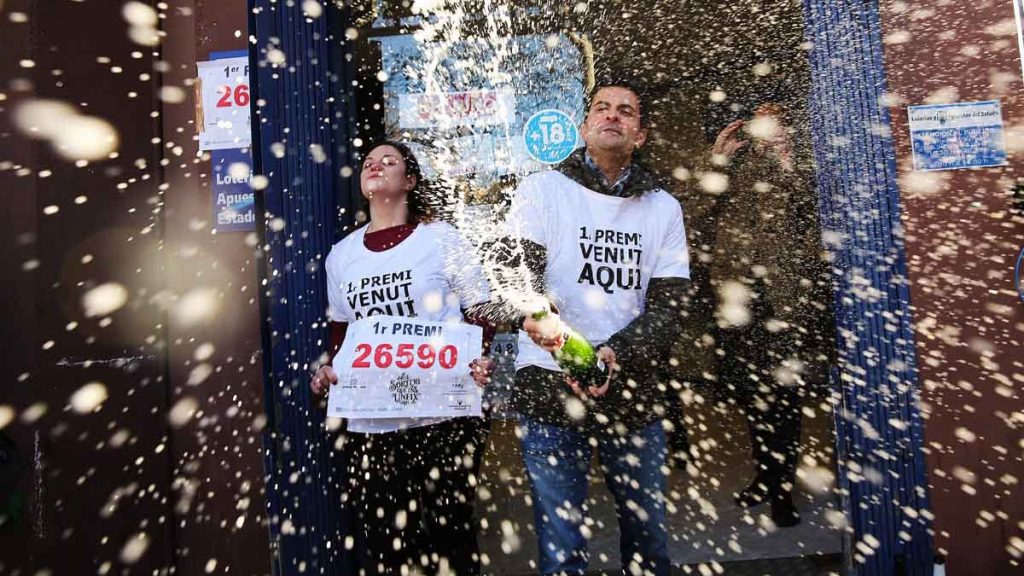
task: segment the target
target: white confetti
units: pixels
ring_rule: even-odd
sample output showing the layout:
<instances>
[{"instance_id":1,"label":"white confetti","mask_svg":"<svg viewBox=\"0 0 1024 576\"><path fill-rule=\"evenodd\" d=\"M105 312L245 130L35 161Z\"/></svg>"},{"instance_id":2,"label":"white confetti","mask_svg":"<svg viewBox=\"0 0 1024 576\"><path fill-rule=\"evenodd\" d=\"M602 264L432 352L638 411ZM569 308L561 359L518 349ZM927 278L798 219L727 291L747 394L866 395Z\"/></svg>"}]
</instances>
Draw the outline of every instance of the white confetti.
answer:
<instances>
[{"instance_id":1,"label":"white confetti","mask_svg":"<svg viewBox=\"0 0 1024 576\"><path fill-rule=\"evenodd\" d=\"M99 382L91 382L86 384L74 392L70 399L70 404L73 410L80 414L86 414L92 412L100 406L108 398L108 394L106 386Z\"/></svg>"},{"instance_id":2,"label":"white confetti","mask_svg":"<svg viewBox=\"0 0 1024 576\"><path fill-rule=\"evenodd\" d=\"M84 313L87 318L103 317L108 315L124 306L128 300L129 293L123 285L113 282L108 282L92 288L83 295L81 302Z\"/></svg>"},{"instance_id":3,"label":"white confetti","mask_svg":"<svg viewBox=\"0 0 1024 576\"><path fill-rule=\"evenodd\" d=\"M127 540L120 551L120 560L126 564L133 564L139 561L149 547L149 538L147 534L141 532L134 535Z\"/></svg>"}]
</instances>

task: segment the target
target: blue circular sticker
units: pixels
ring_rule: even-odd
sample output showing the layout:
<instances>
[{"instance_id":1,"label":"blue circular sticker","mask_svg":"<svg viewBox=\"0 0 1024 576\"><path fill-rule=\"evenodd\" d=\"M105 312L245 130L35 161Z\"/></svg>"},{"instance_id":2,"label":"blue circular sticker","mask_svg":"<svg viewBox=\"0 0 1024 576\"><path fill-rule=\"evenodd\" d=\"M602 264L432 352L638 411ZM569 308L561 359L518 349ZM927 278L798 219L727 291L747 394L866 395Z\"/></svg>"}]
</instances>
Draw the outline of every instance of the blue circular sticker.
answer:
<instances>
[{"instance_id":1,"label":"blue circular sticker","mask_svg":"<svg viewBox=\"0 0 1024 576\"><path fill-rule=\"evenodd\" d=\"M524 128L523 137L526 150L529 156L540 162L548 164L555 164L567 159L577 146L578 132L577 126L570 116L565 113L555 109L547 109L535 113L526 123Z\"/></svg>"}]
</instances>

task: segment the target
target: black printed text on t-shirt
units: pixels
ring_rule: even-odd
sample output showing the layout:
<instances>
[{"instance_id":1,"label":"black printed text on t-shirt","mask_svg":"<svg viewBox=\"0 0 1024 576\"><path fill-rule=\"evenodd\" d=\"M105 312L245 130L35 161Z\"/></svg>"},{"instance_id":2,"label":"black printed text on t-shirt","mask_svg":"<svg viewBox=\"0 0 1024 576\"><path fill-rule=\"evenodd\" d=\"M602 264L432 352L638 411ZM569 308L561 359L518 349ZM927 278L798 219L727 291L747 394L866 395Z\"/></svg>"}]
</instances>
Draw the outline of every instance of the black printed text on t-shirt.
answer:
<instances>
[{"instance_id":1,"label":"black printed text on t-shirt","mask_svg":"<svg viewBox=\"0 0 1024 576\"><path fill-rule=\"evenodd\" d=\"M412 282L410 269L398 272L394 272L361 278L358 283L351 282L347 283L346 292L346 298L350 307L354 312L356 320L375 315L416 316L413 299L410 293Z\"/></svg>"},{"instance_id":2,"label":"black printed text on t-shirt","mask_svg":"<svg viewBox=\"0 0 1024 576\"><path fill-rule=\"evenodd\" d=\"M642 251L642 234L638 232L626 232L610 229L594 229L584 226L580 227L579 246L584 263L578 279L578 283L599 286L607 293L612 294L615 289L630 290L641 290L640 262Z\"/></svg>"}]
</instances>

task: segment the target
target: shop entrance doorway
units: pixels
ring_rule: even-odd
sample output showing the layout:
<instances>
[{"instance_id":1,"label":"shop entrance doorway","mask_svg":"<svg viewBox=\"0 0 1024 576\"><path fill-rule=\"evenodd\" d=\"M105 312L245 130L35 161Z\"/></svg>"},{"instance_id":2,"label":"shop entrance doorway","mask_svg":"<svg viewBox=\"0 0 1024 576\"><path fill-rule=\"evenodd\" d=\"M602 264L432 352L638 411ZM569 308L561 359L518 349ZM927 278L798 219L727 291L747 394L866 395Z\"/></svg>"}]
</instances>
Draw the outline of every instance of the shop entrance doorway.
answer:
<instances>
[{"instance_id":1,"label":"shop entrance doorway","mask_svg":"<svg viewBox=\"0 0 1024 576\"><path fill-rule=\"evenodd\" d=\"M804 107L799 96L785 109L794 116L793 157L803 158L795 141L811 132L820 228L815 230L827 252L834 292L835 360L825 409L821 399L804 399L799 413L806 441L799 465L805 469L797 490L837 495L818 508L798 499L802 524L770 535L817 526L842 546L846 568L865 574L923 573L932 569L930 521L917 396L916 364L893 150L889 138L877 3L864 0L808 0L767 9L754 3L704 3L692 6L653 1L627 7L616 1L552 5L529 2L430 2L430 16L413 13L428 3L374 1L332 4L327 19L301 15L299 7L253 1L253 60L258 63L253 100L265 102L254 127L255 169L269 180L259 208L288 226L266 228L267 382L304 382L308 377L297 358L314 358L322 348L323 317L323 278L316 266L291 266L298 253L321 258L359 213L352 177L359 145L383 132L389 107L383 84L395 81L365 47L372 36L403 35L443 42L476 38L499 44L499 59L541 73L535 82L515 81L490 58L434 57L429 75L403 65L420 81L474 76L511 86L514 96L549 85L574 91L559 57L537 64L502 38L539 35L546 51L578 51L583 88L600 75L624 74L649 86L648 103L655 121L648 162L678 183L668 184L687 209L693 250L713 247L700 228L722 219L701 217L701 199L721 198L724 171L702 168L700 158L724 123L750 112L765 93L777 101L808 81ZM322 487L331 470L323 435L309 420L310 398L268 385L268 428L289 443L267 450L273 478L317 477L301 484L274 483L268 506L282 525L310 530L271 530L282 566L321 565L342 571L345 551L337 549L350 527L333 515L333 495ZM729 496L717 503L708 496L728 479L741 487L748 478L733 480L728 457L741 464L746 451L740 407L718 397L723 388L715 356L698 372L684 342L673 366L677 383L693 390L679 420L687 424L698 453L709 488L674 470L685 490L672 502L706 502L698 514L723 518ZM529 571L531 535L525 479L517 476L514 431L508 423L495 431L493 454L480 478L490 494L481 498L484 547L501 552L488 557L488 570L506 573ZM452 186L462 214L492 215L510 181L472 165L454 163L469 176ZM708 521L682 513L688 526L676 534L680 546L712 552L722 562L751 549L733 537L695 542L691 534L706 530ZM507 168L515 165L514 136L528 117L491 114L481 125L507 129L480 146ZM458 132L426 142L448 156L479 141ZM717 288L704 295L712 321L710 341L695 333L716 355ZM445 90L465 94L451 102L473 100L473 86ZM567 115L578 121L584 111L570 99ZM801 552L827 549L796 540ZM282 141L298 152L280 156ZM595 555L594 566L617 561ZM819 432L835 427L835 441ZM740 521L759 523L756 511ZM290 507L296 496L306 505ZM785 300L771 303L786 310Z\"/></svg>"},{"instance_id":2,"label":"shop entrance doorway","mask_svg":"<svg viewBox=\"0 0 1024 576\"><path fill-rule=\"evenodd\" d=\"M364 143L383 137L411 139L433 178L449 177L454 187L447 217L480 236L480 210L499 216L517 177L544 168L521 144L529 117L552 107L580 122L586 93L595 82L623 81L642 90L652 133L643 161L664 176L665 185L683 204L693 258L694 288L685 319L688 335L675 346L665 419L673 429L675 457L669 475L671 552L675 563L689 565L803 557L806 565L839 564L844 525L835 490L834 426L827 379L834 339L831 294L822 260L808 110L811 83L802 7L792 3L724 2L683 5L655 0L627 7L586 5L570 10L474 2L458 15L440 15L427 22L411 8L379 2L358 19L356 133ZM521 461L514 414L505 407L514 352L501 357L504 373L488 396L497 407L479 490L480 542L489 574L536 573L536 547L529 483ZM760 435L776 437L803 424L798 456L790 457L799 525L783 528L772 520L769 506L739 507L734 497L756 478L748 413ZM773 174L753 174L744 166L772 157L759 130L784 132L789 162L803 169L798 177L782 178L791 188L772 191L785 200L777 216L806 224L781 236L755 239L769 245L755 255L769 260L753 262L749 247L728 236L740 217L759 219L761 211L780 208L770 202L754 209L744 203L764 201L751 188L778 184ZM588 512L593 522L592 569L613 569L620 565L614 503L601 478L595 458ZM794 337L819 344L794 374L782 356L760 364L753 353L787 336L771 327L786 307L808 314ZM505 124L468 119L449 109L431 118L421 92L461 98L507 99L515 109ZM787 283L762 272L798 244L791 235L811 236L813 246L793 268L800 276ZM737 119L747 121L734 138L748 143L729 161L711 156L717 136ZM741 305L749 320L729 320L728 286L738 287L751 300ZM514 351L512 333L498 338L498 354ZM778 118L754 114L766 104L785 110ZM794 290L783 298L771 291L814 284L818 290ZM771 439L756 444L759 450L779 449ZM718 183L732 177L735 189ZM764 312L770 303L779 314Z\"/></svg>"}]
</instances>

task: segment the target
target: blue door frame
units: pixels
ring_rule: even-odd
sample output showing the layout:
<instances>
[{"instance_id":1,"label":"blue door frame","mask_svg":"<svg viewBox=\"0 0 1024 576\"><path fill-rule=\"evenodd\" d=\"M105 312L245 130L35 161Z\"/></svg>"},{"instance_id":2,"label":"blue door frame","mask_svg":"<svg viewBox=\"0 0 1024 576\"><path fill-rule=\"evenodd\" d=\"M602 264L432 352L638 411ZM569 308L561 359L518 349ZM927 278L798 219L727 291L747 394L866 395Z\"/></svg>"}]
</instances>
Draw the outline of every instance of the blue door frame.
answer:
<instances>
[{"instance_id":1,"label":"blue door frame","mask_svg":"<svg viewBox=\"0 0 1024 576\"><path fill-rule=\"evenodd\" d=\"M310 366L327 346L325 325L326 285L321 264L351 213L339 211L352 203L339 173L347 163L352 113L347 107L350 84L342 39L331 37L331 30L345 30L334 21L346 17L329 3L320 18L306 18L299 3L249 0L249 31L258 41L250 43L254 174L266 177L267 187L256 195L257 222L263 256L260 260L262 333L267 425L264 432L266 494L274 574L350 574L348 549L340 536L346 512L335 487L333 443L324 426L323 414L309 390Z\"/></svg>"},{"instance_id":2,"label":"blue door frame","mask_svg":"<svg viewBox=\"0 0 1024 576\"><path fill-rule=\"evenodd\" d=\"M833 256L838 363L834 386L839 484L851 533L849 553L858 574L932 574L932 554L921 414L918 407L918 382L905 253L901 234L900 205L889 113L879 99L886 89L878 3L874 0L804 0L806 35L811 44L812 93L810 107L824 241Z\"/></svg>"},{"instance_id":3,"label":"blue door frame","mask_svg":"<svg viewBox=\"0 0 1024 576\"><path fill-rule=\"evenodd\" d=\"M902 243L894 147L888 134L889 116L879 97L886 91L878 7L876 0L803 0L814 87L810 103L824 239L834 258L838 360L833 389L841 494L849 530L850 573L878 575L931 574L932 556L921 419L917 402L917 379L905 257ZM265 435L266 493L276 574L348 574L350 557L343 534L348 514L334 487L331 442L307 386L311 365L326 346L323 321L326 302L323 259L352 214L357 196L348 180L339 175L352 161L347 145L355 132L352 84L355 74L343 38L331 36L347 28L347 14L327 2L322 17L306 18L299 3L249 0L253 105L253 156L255 173L268 178L256 206L266 217L260 226L263 332L267 417Z\"/></svg>"}]
</instances>

